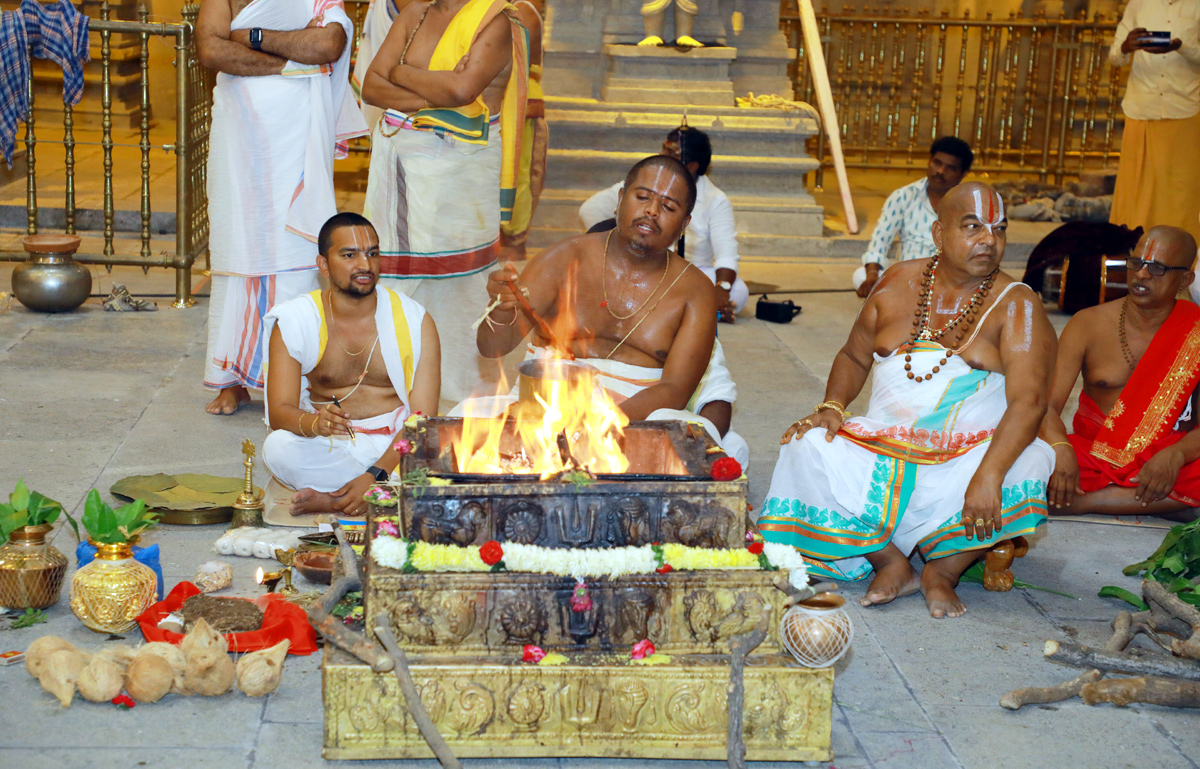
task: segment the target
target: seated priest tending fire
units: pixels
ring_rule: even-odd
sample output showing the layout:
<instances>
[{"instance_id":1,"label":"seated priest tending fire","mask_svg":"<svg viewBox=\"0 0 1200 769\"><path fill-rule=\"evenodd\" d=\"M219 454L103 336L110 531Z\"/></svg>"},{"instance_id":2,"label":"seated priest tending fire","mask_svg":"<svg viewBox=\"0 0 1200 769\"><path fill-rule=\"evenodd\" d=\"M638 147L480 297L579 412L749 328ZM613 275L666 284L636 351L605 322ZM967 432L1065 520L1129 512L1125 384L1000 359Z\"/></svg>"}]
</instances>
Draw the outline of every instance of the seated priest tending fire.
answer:
<instances>
[{"instance_id":1,"label":"seated priest tending fire","mask_svg":"<svg viewBox=\"0 0 1200 769\"><path fill-rule=\"evenodd\" d=\"M823 403L788 429L758 526L767 540L792 545L804 555L811 573L842 580L875 576L861 603L872 606L922 590L932 617L958 617L967 610L954 591L962 572L1000 541L1034 530L1045 518L1045 487L1054 463L1051 448L1035 437L1045 409L1056 344L1054 331L1035 292L999 270L1006 243L1004 203L988 185L970 182L947 192L931 231L938 250L932 258L900 262L889 269L869 296L831 370ZM846 407L860 392L874 365L874 378L867 415L850 420ZM919 576L908 561L915 547L926 564Z\"/></svg>"},{"instance_id":2,"label":"seated priest tending fire","mask_svg":"<svg viewBox=\"0 0 1200 769\"><path fill-rule=\"evenodd\" d=\"M1074 316L1062 332L1048 410L1041 435L1055 450L1056 464L1049 483L1048 498L1051 514L1174 514L1200 505L1200 435L1196 428L1196 390L1200 375L1200 306L1175 297L1193 283L1197 243L1189 233L1176 227L1158 226L1145 233L1127 261L1127 297L1085 309ZM1074 434L1068 436L1060 414L1081 372L1083 385L1073 423Z\"/></svg>"},{"instance_id":3,"label":"seated priest tending fire","mask_svg":"<svg viewBox=\"0 0 1200 769\"><path fill-rule=\"evenodd\" d=\"M384 481L400 461L392 442L410 413L437 413L440 381L439 339L433 320L415 300L378 285L380 268L379 240L371 222L356 213L340 213L328 220L319 232L317 265L328 287L275 306L265 316L269 345L266 391L268 425L273 429L262 446L263 461L275 480L293 491L291 514L330 512L352 516L365 514L364 494L373 483Z\"/></svg>"},{"instance_id":4,"label":"seated priest tending fire","mask_svg":"<svg viewBox=\"0 0 1200 769\"><path fill-rule=\"evenodd\" d=\"M511 263L490 275L487 289L494 304L477 334L478 349L486 357L500 358L517 347L531 330L535 332L527 358L574 357L597 372L596 383L630 420L679 420L702 424L712 438L745 468L750 458L747 443L729 427L736 390L715 339L717 309L711 282L702 272L669 250L687 225L696 194L695 182L684 166L672 157L657 155L640 160L629 173L618 206L615 229L570 238L538 254L519 276ZM459 405L452 414L476 417L492 417L517 399L515 391L508 396L474 399ZM534 315L549 324L538 327Z\"/></svg>"}]
</instances>

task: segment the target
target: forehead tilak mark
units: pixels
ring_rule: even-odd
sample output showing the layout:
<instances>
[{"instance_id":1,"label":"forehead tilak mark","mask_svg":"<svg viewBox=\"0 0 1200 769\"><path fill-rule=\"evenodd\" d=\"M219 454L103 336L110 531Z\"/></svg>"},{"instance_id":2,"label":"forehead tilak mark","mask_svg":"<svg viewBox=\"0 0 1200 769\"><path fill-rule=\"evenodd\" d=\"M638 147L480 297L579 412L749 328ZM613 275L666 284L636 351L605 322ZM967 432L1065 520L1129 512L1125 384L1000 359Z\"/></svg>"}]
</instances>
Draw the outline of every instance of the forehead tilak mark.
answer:
<instances>
[{"instance_id":1,"label":"forehead tilak mark","mask_svg":"<svg viewBox=\"0 0 1200 769\"><path fill-rule=\"evenodd\" d=\"M984 195L980 189L973 189L972 193L974 204L974 214L987 229L989 233L993 233L993 227L1001 223L1004 218L1004 204L998 193L991 191L987 194L986 210L984 202Z\"/></svg>"}]
</instances>

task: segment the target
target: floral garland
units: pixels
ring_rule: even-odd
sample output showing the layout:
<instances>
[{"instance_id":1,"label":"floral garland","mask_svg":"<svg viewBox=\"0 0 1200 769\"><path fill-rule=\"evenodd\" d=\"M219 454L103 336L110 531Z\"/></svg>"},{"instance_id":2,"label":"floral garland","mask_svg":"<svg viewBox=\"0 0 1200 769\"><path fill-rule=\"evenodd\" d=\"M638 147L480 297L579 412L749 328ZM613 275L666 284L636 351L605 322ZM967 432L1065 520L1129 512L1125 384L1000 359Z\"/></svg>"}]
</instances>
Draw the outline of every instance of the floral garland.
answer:
<instances>
[{"instance_id":1,"label":"floral garland","mask_svg":"<svg viewBox=\"0 0 1200 769\"><path fill-rule=\"evenodd\" d=\"M379 522L371 546L372 557L378 565L407 572L486 572L503 570L569 576L578 579L655 573L664 574L674 570L692 571L722 569L739 569L786 570L793 585L800 589L807 584L807 573L803 559L793 547L754 540L744 548L719 549L697 548L676 544L654 544L645 546L598 549L548 548L511 542L502 544L493 540L478 546L443 545L405 540L399 536L396 523L385 519Z\"/></svg>"}]
</instances>

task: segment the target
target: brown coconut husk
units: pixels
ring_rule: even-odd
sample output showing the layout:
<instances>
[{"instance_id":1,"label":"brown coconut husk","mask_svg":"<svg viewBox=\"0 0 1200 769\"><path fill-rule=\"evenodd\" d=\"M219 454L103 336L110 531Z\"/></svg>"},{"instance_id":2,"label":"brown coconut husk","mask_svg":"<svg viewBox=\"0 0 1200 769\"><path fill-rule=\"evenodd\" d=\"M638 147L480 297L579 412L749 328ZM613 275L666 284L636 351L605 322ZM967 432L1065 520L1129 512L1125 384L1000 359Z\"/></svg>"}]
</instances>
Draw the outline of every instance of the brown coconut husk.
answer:
<instances>
[{"instance_id":1,"label":"brown coconut husk","mask_svg":"<svg viewBox=\"0 0 1200 769\"><path fill-rule=\"evenodd\" d=\"M173 684L174 674L169 663L164 659L153 654L145 654L137 657L128 669L126 689L130 696L139 702L156 702L169 692Z\"/></svg>"},{"instance_id":2,"label":"brown coconut husk","mask_svg":"<svg viewBox=\"0 0 1200 769\"><path fill-rule=\"evenodd\" d=\"M253 697L265 696L276 690L280 683L284 663L291 642L286 639L267 649L248 653L239 660L236 666L237 687L244 693Z\"/></svg>"},{"instance_id":3,"label":"brown coconut husk","mask_svg":"<svg viewBox=\"0 0 1200 769\"><path fill-rule=\"evenodd\" d=\"M136 656L151 655L159 657L169 664L172 670L173 678L171 692L183 695L189 694L185 682L186 660L184 653L178 646L164 642L151 642L137 649Z\"/></svg>"},{"instance_id":4,"label":"brown coconut husk","mask_svg":"<svg viewBox=\"0 0 1200 769\"><path fill-rule=\"evenodd\" d=\"M76 686L79 693L86 700L99 703L108 702L119 695L124 687L125 677L124 671L119 663L107 657L96 654L79 675Z\"/></svg>"},{"instance_id":5,"label":"brown coconut husk","mask_svg":"<svg viewBox=\"0 0 1200 769\"><path fill-rule=\"evenodd\" d=\"M41 664L38 679L43 688L55 696L63 707L70 707L79 677L89 661L89 657L75 648L59 649L50 654Z\"/></svg>"}]
</instances>

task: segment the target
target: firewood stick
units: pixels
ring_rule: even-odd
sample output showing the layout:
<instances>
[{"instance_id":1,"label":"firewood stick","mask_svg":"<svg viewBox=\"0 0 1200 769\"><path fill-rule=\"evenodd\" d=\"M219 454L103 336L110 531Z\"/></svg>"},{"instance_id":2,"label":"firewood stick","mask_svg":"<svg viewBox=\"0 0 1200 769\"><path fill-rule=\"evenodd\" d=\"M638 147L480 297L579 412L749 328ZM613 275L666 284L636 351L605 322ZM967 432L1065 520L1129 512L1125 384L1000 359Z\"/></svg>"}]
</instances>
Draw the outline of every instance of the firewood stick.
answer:
<instances>
[{"instance_id":1,"label":"firewood stick","mask_svg":"<svg viewBox=\"0 0 1200 769\"><path fill-rule=\"evenodd\" d=\"M362 584L355 575L347 575L335 580L319 600L312 605L307 612L309 623L329 642L349 653L369 665L376 672L389 672L395 664L391 657L383 652L363 633L349 630L341 619L331 614L334 606L347 594L362 588Z\"/></svg>"},{"instance_id":2,"label":"firewood stick","mask_svg":"<svg viewBox=\"0 0 1200 769\"><path fill-rule=\"evenodd\" d=\"M461 769L461 765L431 720L417 690L407 663L407 657L387 625L377 625L374 633L395 661L395 673L408 708L423 737L444 769Z\"/></svg>"},{"instance_id":3,"label":"firewood stick","mask_svg":"<svg viewBox=\"0 0 1200 769\"><path fill-rule=\"evenodd\" d=\"M1171 593L1161 584L1152 580L1144 580L1143 585L1143 595L1154 613L1155 625L1166 631L1182 636L1184 640L1173 640L1170 645L1170 651L1177 656L1200 661L1200 611Z\"/></svg>"},{"instance_id":4,"label":"firewood stick","mask_svg":"<svg viewBox=\"0 0 1200 769\"><path fill-rule=\"evenodd\" d=\"M1027 704L1044 704L1063 701L1079 695L1085 685L1099 681L1103 673L1096 668L1084 672L1072 679L1050 687L1027 687L1009 692L1002 697L999 704L1006 709L1016 710ZM1113 626L1114 633L1105 644L1105 652L1119 652L1124 650L1139 630L1132 619L1145 613L1134 615L1124 610L1114 619Z\"/></svg>"},{"instance_id":5,"label":"firewood stick","mask_svg":"<svg viewBox=\"0 0 1200 769\"><path fill-rule=\"evenodd\" d=\"M1136 657L1123 653L1115 653L1092 649L1088 647L1074 644L1060 644L1054 641L1046 641L1044 655L1049 660L1076 667L1095 668L1110 672L1118 672L1136 675L1162 675L1200 682L1200 663L1189 660L1164 657Z\"/></svg>"},{"instance_id":6,"label":"firewood stick","mask_svg":"<svg viewBox=\"0 0 1200 769\"><path fill-rule=\"evenodd\" d=\"M1081 695L1085 704L1092 705L1103 703L1110 703L1120 706L1126 706L1132 703L1144 703L1170 707L1191 708L1200 708L1200 684L1175 679L1147 676L1148 677L1109 679L1100 681L1084 686Z\"/></svg>"},{"instance_id":7,"label":"firewood stick","mask_svg":"<svg viewBox=\"0 0 1200 769\"><path fill-rule=\"evenodd\" d=\"M765 606L755 627L748 633L733 637L730 641L731 658L730 681L728 688L727 762L730 769L746 769L745 759L746 749L743 736L743 719L745 692L744 685L744 669L747 655L760 645L767 635L772 611L771 606Z\"/></svg>"}]
</instances>

